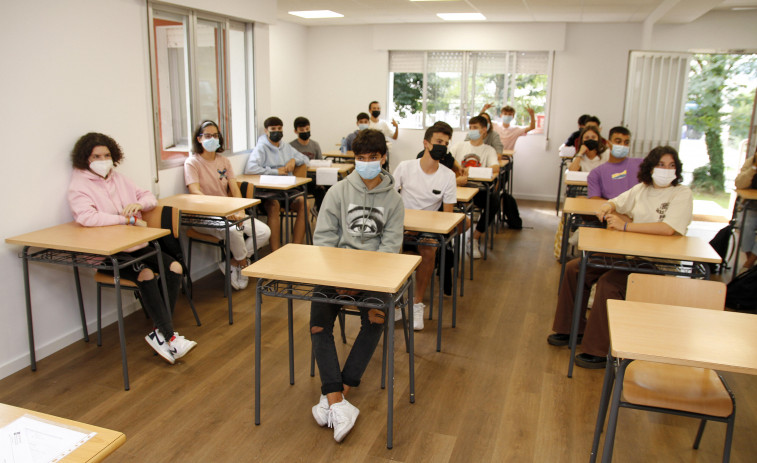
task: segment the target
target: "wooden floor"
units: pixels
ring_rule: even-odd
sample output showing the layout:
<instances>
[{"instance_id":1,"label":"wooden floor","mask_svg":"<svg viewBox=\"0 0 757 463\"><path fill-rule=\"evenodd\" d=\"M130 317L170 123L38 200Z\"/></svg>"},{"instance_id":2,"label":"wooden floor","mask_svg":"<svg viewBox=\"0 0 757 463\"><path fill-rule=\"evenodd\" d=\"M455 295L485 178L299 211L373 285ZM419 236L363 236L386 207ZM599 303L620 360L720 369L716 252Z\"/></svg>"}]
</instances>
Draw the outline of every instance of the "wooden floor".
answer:
<instances>
[{"instance_id":1,"label":"wooden floor","mask_svg":"<svg viewBox=\"0 0 757 463\"><path fill-rule=\"evenodd\" d=\"M397 334L394 449L386 450L386 394L379 388L381 356L375 355L360 385L348 398L362 411L355 427L342 444L334 443L331 430L317 427L309 409L318 401L320 381L309 376L310 343L308 333L309 305L295 302L295 386L288 385L285 302L272 299L264 300L263 331L262 425L253 425L253 317L254 281L245 291L234 293L235 323L229 327L219 272L196 283L196 304L204 325L194 326L186 301L179 300L175 325L182 334L198 342L197 348L173 367L157 358L143 340L151 325L140 312L126 318L131 391L123 391L116 327L107 327L103 347L81 341L39 362L35 374L26 369L0 381L0 401L124 432L128 441L107 461L116 462L334 462L587 462L604 371L576 369L573 380L566 377L568 349L551 347L545 342L552 323L560 267L551 254L557 221L552 204L522 202L521 213L527 230L498 233L489 261L476 261L474 281L466 281L465 296L459 300L457 328L450 328L449 310L444 320L442 353L435 352L436 321L426 322L426 329L416 335L416 404L409 404L407 360L400 330ZM698 451L691 449L698 422L685 418L622 409L615 451L615 462L720 462L726 425L709 423ZM727 374L738 404L731 462L757 462L757 377ZM343 360L359 326L355 317L348 317L348 345L336 344Z\"/></svg>"}]
</instances>

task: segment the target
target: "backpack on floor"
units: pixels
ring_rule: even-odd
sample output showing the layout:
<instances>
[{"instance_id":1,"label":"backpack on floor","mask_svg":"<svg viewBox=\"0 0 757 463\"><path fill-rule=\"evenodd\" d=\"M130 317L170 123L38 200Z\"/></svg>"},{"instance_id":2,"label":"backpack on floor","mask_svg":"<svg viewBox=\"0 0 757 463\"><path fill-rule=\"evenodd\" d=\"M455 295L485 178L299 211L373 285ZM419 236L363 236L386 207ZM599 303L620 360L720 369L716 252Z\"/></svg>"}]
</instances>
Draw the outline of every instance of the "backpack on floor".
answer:
<instances>
[{"instance_id":1,"label":"backpack on floor","mask_svg":"<svg viewBox=\"0 0 757 463\"><path fill-rule=\"evenodd\" d=\"M512 196L506 192L503 192L502 203L503 211L508 227L508 228L518 230L522 229L522 221L519 215L518 207L516 201L513 196Z\"/></svg>"},{"instance_id":2,"label":"backpack on floor","mask_svg":"<svg viewBox=\"0 0 757 463\"><path fill-rule=\"evenodd\" d=\"M723 264L725 261L729 246L732 233L732 229L730 224L719 231L709 243L721 258L721 264L709 264L712 272L716 271L718 266Z\"/></svg>"},{"instance_id":3,"label":"backpack on floor","mask_svg":"<svg viewBox=\"0 0 757 463\"><path fill-rule=\"evenodd\" d=\"M757 266L755 266L735 278L727 285L726 299L725 306L733 310L754 312L757 311Z\"/></svg>"}]
</instances>

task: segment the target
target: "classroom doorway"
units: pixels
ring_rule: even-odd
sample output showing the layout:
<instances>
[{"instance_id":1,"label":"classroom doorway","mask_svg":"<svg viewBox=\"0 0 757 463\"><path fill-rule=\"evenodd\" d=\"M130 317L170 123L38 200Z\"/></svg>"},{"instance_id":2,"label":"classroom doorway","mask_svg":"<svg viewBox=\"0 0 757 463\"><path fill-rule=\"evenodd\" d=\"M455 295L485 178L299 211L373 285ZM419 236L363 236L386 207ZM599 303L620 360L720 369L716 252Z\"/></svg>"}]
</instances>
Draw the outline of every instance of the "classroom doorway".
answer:
<instances>
[{"instance_id":1,"label":"classroom doorway","mask_svg":"<svg viewBox=\"0 0 757 463\"><path fill-rule=\"evenodd\" d=\"M754 153L755 137L755 98L757 90L757 54L695 54L691 56L679 149L684 168L684 183L692 188L696 202L714 215L730 216L734 180L746 157Z\"/></svg>"}]
</instances>

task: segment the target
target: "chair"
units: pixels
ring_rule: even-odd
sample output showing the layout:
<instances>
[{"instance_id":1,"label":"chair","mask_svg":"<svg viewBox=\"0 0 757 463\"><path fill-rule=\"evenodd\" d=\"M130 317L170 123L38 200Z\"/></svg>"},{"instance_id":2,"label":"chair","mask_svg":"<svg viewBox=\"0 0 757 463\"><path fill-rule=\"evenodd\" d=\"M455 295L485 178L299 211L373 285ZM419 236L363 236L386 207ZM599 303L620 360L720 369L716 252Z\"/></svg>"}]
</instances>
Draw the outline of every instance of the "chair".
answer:
<instances>
[{"instance_id":1,"label":"chair","mask_svg":"<svg viewBox=\"0 0 757 463\"><path fill-rule=\"evenodd\" d=\"M723 461L729 461L735 416L735 399L725 380L714 370L636 360L627 367L622 388L621 407L687 416L701 420L693 448L698 449L707 420L727 422ZM723 310L725 301L726 285L722 282L688 279L666 276L643 274L629 274L625 300L642 302L684 306L716 310ZM599 415L594 437L593 450L597 449L600 433L604 423L604 415Z\"/></svg>"}]
</instances>

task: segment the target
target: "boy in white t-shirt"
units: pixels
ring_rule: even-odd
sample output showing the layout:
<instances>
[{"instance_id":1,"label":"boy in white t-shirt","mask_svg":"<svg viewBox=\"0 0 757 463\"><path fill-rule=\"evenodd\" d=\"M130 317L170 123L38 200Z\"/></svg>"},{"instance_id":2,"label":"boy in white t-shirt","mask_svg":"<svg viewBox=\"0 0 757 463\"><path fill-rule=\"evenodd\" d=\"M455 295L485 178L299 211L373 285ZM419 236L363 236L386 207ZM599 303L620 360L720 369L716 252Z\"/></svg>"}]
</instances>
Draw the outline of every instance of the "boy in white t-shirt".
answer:
<instances>
[{"instance_id":1,"label":"boy in white t-shirt","mask_svg":"<svg viewBox=\"0 0 757 463\"><path fill-rule=\"evenodd\" d=\"M438 162L447 154L447 149L453 130L447 123L437 123L427 129L423 140L424 152L422 158L402 161L394 171L395 187L400 193L406 209L438 211L441 207L444 212L452 212L457 201L455 173ZM422 301L434 270L436 251L436 247L419 244L416 249L423 259L416 272L416 287L413 304L414 316L414 330L423 330L423 319L425 306Z\"/></svg>"},{"instance_id":2,"label":"boy in white t-shirt","mask_svg":"<svg viewBox=\"0 0 757 463\"><path fill-rule=\"evenodd\" d=\"M498 156L494 149L483 142L487 128L487 120L482 116L474 116L469 121L469 130L468 135L471 140L458 143L451 152L455 159L455 166L463 173L457 184L467 184L468 167L491 167L494 174L498 174L499 170ZM486 219L486 191L480 191L474 197L473 202L481 211L481 217L476 226L472 239L477 242L488 226ZM491 222L495 217L498 209L497 201L493 201L488 216ZM478 246L473 246L473 258L478 260L481 256ZM471 247L466 245L466 251Z\"/></svg>"},{"instance_id":3,"label":"boy in white t-shirt","mask_svg":"<svg viewBox=\"0 0 757 463\"><path fill-rule=\"evenodd\" d=\"M387 154L386 161L382 168L388 171L392 144L390 140L397 140L398 136L398 131L399 125L393 118L391 122L393 129L389 127L389 123L385 120L379 118L381 111L381 104L377 101L373 101L369 103L369 112L370 116L369 123L369 128L381 131L384 135L387 141Z\"/></svg>"}]
</instances>

